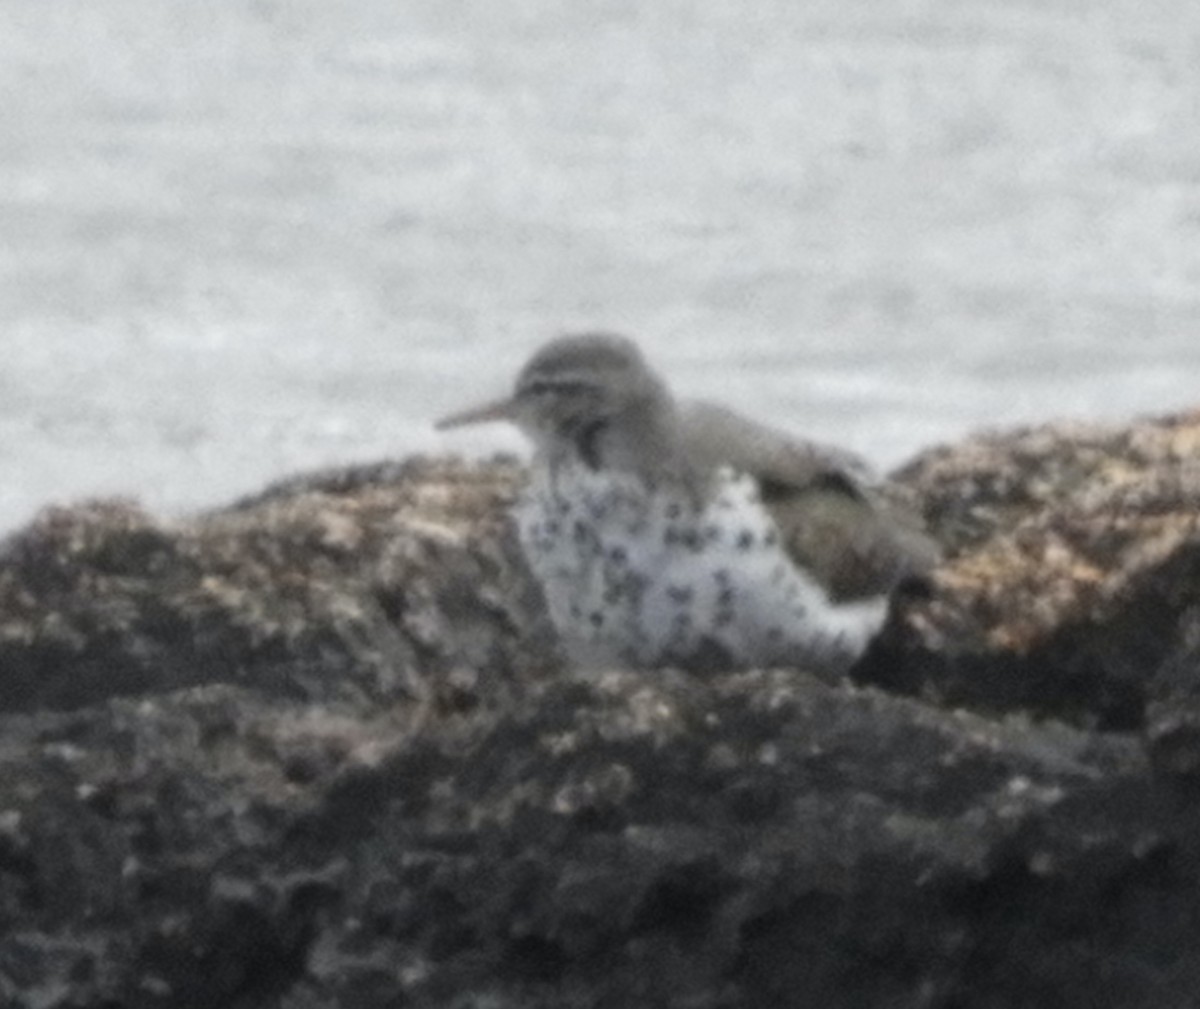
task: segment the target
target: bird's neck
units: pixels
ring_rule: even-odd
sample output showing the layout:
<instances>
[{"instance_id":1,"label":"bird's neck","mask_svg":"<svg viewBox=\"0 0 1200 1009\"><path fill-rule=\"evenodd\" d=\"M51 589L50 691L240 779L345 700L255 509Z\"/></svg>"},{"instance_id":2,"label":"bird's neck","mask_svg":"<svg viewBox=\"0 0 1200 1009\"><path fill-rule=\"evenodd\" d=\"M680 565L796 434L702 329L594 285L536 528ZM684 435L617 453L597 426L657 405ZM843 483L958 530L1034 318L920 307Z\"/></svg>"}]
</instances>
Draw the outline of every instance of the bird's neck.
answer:
<instances>
[{"instance_id":1,"label":"bird's neck","mask_svg":"<svg viewBox=\"0 0 1200 1009\"><path fill-rule=\"evenodd\" d=\"M680 484L692 489L696 481L688 466L676 404L667 394L628 402L619 413L607 418L598 418L577 424L557 438L551 460L552 466L567 463L584 466L594 471L608 471L632 475L650 488Z\"/></svg>"}]
</instances>

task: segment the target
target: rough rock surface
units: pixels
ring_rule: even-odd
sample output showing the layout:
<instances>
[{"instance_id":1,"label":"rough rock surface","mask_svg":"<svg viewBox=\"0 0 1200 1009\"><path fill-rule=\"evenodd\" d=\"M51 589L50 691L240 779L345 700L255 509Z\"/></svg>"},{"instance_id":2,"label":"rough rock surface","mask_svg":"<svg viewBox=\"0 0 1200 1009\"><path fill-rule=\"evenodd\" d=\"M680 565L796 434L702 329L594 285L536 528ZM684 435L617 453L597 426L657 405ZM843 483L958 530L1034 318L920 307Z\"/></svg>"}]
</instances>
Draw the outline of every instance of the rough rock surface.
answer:
<instances>
[{"instance_id":1,"label":"rough rock surface","mask_svg":"<svg viewBox=\"0 0 1200 1009\"><path fill-rule=\"evenodd\" d=\"M1045 427L983 437L925 454L896 476L923 504L927 519L951 556L939 573L940 598L911 620L921 644L876 679L937 701L991 710L1021 709L1097 728L1152 732L1157 755L1190 773L1200 771L1200 750L1192 752L1190 698L1199 698L1196 671L1200 656L1200 411L1117 428L1071 425Z\"/></svg>"},{"instance_id":2,"label":"rough rock surface","mask_svg":"<svg viewBox=\"0 0 1200 1009\"><path fill-rule=\"evenodd\" d=\"M827 684L800 670L754 670L713 678L619 671L582 681L565 673L503 516L522 474L516 465L421 461L305 477L191 522L160 522L124 501L50 510L0 547L0 1005L50 1007L628 1007L1194 1007L1200 987L1200 627L1197 515L1200 501L1200 413L1116 428L1048 427L986 437L928 453L896 476L949 549L932 599L910 601L846 684Z\"/></svg>"}]
</instances>

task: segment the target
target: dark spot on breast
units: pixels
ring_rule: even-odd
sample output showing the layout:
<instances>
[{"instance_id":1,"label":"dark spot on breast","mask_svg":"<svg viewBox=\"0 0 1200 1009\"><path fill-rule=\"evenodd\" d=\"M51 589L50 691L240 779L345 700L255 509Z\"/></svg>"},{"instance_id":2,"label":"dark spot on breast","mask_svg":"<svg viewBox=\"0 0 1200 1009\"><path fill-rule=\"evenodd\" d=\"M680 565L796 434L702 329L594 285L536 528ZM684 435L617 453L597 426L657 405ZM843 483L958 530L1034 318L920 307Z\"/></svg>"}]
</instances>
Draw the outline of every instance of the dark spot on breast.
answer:
<instances>
[{"instance_id":1,"label":"dark spot on breast","mask_svg":"<svg viewBox=\"0 0 1200 1009\"><path fill-rule=\"evenodd\" d=\"M620 546L613 546L609 552L609 559L613 564L622 565L628 562L628 554L624 547Z\"/></svg>"},{"instance_id":2,"label":"dark spot on breast","mask_svg":"<svg viewBox=\"0 0 1200 1009\"><path fill-rule=\"evenodd\" d=\"M671 520L677 519L681 516L682 512L681 506L677 503L673 502L666 509L666 517Z\"/></svg>"},{"instance_id":3,"label":"dark spot on breast","mask_svg":"<svg viewBox=\"0 0 1200 1009\"><path fill-rule=\"evenodd\" d=\"M766 533L763 541L765 546L772 547L778 544L779 540L779 533L774 529L769 529Z\"/></svg>"},{"instance_id":4,"label":"dark spot on breast","mask_svg":"<svg viewBox=\"0 0 1200 1009\"><path fill-rule=\"evenodd\" d=\"M600 611L593 611L589 616L589 620L592 626L596 628L600 628L604 625L605 619L604 613Z\"/></svg>"},{"instance_id":5,"label":"dark spot on breast","mask_svg":"<svg viewBox=\"0 0 1200 1009\"><path fill-rule=\"evenodd\" d=\"M671 601L681 605L685 605L691 603L694 597L694 591L690 586L672 585L667 588L667 596Z\"/></svg>"},{"instance_id":6,"label":"dark spot on breast","mask_svg":"<svg viewBox=\"0 0 1200 1009\"><path fill-rule=\"evenodd\" d=\"M689 527L682 531L679 538L680 542L689 549L698 549L701 545L701 538L699 533L694 527Z\"/></svg>"},{"instance_id":7,"label":"dark spot on breast","mask_svg":"<svg viewBox=\"0 0 1200 1009\"><path fill-rule=\"evenodd\" d=\"M743 529L739 534L736 541L737 548L742 551L749 551L754 545L755 541L755 537L752 531L748 529Z\"/></svg>"},{"instance_id":8,"label":"dark spot on breast","mask_svg":"<svg viewBox=\"0 0 1200 1009\"><path fill-rule=\"evenodd\" d=\"M596 471L601 467L601 459L600 440L608 426L608 420L597 420L591 423L581 427L575 432L575 440L576 448L580 457L589 469Z\"/></svg>"}]
</instances>

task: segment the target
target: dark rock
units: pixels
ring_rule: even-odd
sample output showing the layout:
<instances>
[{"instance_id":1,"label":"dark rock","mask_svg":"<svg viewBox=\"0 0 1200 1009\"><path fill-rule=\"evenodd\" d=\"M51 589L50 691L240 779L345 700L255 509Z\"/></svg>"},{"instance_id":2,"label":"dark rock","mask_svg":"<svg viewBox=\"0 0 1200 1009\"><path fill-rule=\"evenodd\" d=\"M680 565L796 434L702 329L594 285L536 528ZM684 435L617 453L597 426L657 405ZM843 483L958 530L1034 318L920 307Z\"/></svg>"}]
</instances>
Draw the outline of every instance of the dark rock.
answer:
<instances>
[{"instance_id":1,"label":"dark rock","mask_svg":"<svg viewBox=\"0 0 1200 1009\"><path fill-rule=\"evenodd\" d=\"M528 633L547 634L536 615L537 601L524 581L513 591L515 548L503 535L503 509L521 475L512 463L484 469L416 462L379 469L380 484L359 473L314 478L265 493L260 500L192 521L172 524L156 521L129 502L109 501L49 510L4 545L0 561L0 710L79 707L119 695L165 691L202 683L229 682L296 698L381 701L422 695L425 677L463 666L503 676L519 658L523 667L540 664L528 652Z\"/></svg>"},{"instance_id":2,"label":"dark rock","mask_svg":"<svg viewBox=\"0 0 1200 1009\"><path fill-rule=\"evenodd\" d=\"M887 662L864 673L864 680L921 695L940 704L960 704L987 711L1025 710L1103 728L1138 730L1146 725L1148 702L1179 696L1182 684L1196 683L1196 627L1200 588L1200 412L1117 428L1075 425L1036 428L980 438L925 454L896 475L923 506L930 527L948 547L949 559L939 571L934 601L911 607L904 634L893 636Z\"/></svg>"},{"instance_id":3,"label":"dark rock","mask_svg":"<svg viewBox=\"0 0 1200 1009\"><path fill-rule=\"evenodd\" d=\"M50 511L5 543L0 561L0 911L0 1004L34 1007L202 1007L637 1006L1192 1007L1200 981L1200 716L1196 542L1200 416L1111 429L1040 429L976 440L922 457L897 477L949 548L930 597L909 597L849 683L830 685L796 669L707 677L615 671L583 682L564 673L503 515L522 477L517 465L418 461L298 478L209 516L168 524L118 501Z\"/></svg>"}]
</instances>

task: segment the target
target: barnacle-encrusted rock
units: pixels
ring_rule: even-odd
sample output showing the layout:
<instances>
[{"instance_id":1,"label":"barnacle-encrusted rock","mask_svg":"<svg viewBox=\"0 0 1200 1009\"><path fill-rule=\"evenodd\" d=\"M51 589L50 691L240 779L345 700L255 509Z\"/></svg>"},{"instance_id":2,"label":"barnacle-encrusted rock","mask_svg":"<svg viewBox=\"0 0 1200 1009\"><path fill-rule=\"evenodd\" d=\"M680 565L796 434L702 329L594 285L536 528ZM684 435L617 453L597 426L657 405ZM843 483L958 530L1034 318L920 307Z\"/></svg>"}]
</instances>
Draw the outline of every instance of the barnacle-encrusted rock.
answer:
<instances>
[{"instance_id":1,"label":"barnacle-encrusted rock","mask_svg":"<svg viewBox=\"0 0 1200 1009\"><path fill-rule=\"evenodd\" d=\"M521 476L513 463L481 467L425 461L308 477L270 490L255 500L188 521L158 521L128 501L98 501L71 508L50 508L3 546L0 564L0 709L75 707L123 694L166 691L200 683L227 682L308 699L356 698L372 702L424 695L429 677L457 669L503 677L515 666L544 669L553 650L517 552L505 530L504 508Z\"/></svg>"},{"instance_id":2,"label":"barnacle-encrusted rock","mask_svg":"<svg viewBox=\"0 0 1200 1009\"><path fill-rule=\"evenodd\" d=\"M926 454L897 476L949 549L930 599L909 600L849 682L830 685L801 670L756 670L716 677L613 671L584 681L563 671L536 592L515 548L504 513L524 475L514 462L415 461L299 477L218 512L171 523L119 501L48 510L0 551L0 1005L82 1007L680 1006L1190 1006L1200 985L1200 743L1196 542L1200 414L1113 428L1054 426L980 438Z\"/></svg>"},{"instance_id":3,"label":"barnacle-encrusted rock","mask_svg":"<svg viewBox=\"0 0 1200 1009\"><path fill-rule=\"evenodd\" d=\"M1020 708L1081 722L1131 729L1143 726L1147 703L1179 696L1195 665L1198 606L1200 602L1200 413L1189 413L1122 427L1069 424L984 436L925 453L896 476L921 502L932 529L947 546L950 557L938 572L936 599L911 614L910 627L924 643L896 676L906 687L941 701L1001 710Z\"/></svg>"}]
</instances>

